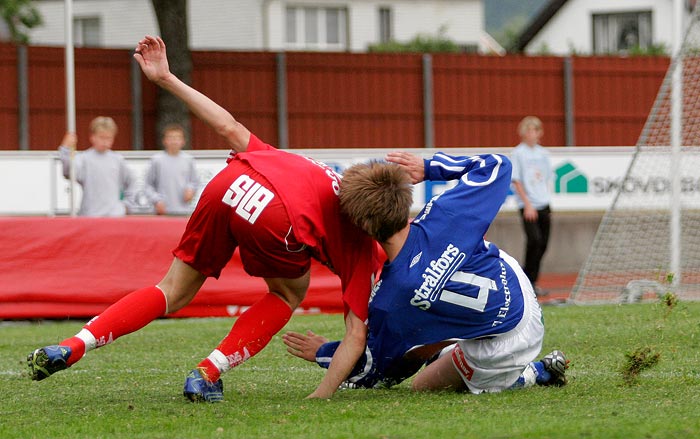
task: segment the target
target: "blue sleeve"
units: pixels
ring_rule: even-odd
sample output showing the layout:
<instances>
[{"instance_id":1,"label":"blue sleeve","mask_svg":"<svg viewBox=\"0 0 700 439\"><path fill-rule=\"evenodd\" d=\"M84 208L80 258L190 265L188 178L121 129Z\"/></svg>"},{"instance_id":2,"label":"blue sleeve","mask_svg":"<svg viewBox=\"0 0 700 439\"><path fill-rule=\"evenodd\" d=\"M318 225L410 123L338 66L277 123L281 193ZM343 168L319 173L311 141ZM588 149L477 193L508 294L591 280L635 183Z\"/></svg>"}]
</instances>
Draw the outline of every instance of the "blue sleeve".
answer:
<instances>
[{"instance_id":1,"label":"blue sleeve","mask_svg":"<svg viewBox=\"0 0 700 439\"><path fill-rule=\"evenodd\" d=\"M356 388L373 388L382 385L384 377L377 369L372 353L367 346L365 351L359 359L345 381L345 385ZM328 369L332 358L341 341L333 341L321 345L316 353L316 361L319 366Z\"/></svg>"},{"instance_id":2,"label":"blue sleeve","mask_svg":"<svg viewBox=\"0 0 700 439\"><path fill-rule=\"evenodd\" d=\"M437 242L442 242L441 235L469 255L482 239L506 198L510 186L512 166L510 160L503 155L487 154L468 157L451 156L443 153L439 153L425 161L425 180L459 180L456 186L434 197L424 208L414 220L414 224L419 225L423 222L436 234ZM454 230L462 230L466 232L455 235Z\"/></svg>"},{"instance_id":3,"label":"blue sleeve","mask_svg":"<svg viewBox=\"0 0 700 439\"><path fill-rule=\"evenodd\" d=\"M328 369L332 358L340 343L340 341L334 341L325 343L319 347L316 353L316 361L319 366ZM357 361L359 362L363 359L361 358Z\"/></svg>"},{"instance_id":4,"label":"blue sleeve","mask_svg":"<svg viewBox=\"0 0 700 439\"><path fill-rule=\"evenodd\" d=\"M447 181L459 179L463 180L468 184L489 185L496 179L507 172L509 178L512 171L512 166L510 161L506 156L498 154L489 154L470 156L453 156L440 152L428 159L424 159L425 180L438 181Z\"/></svg>"}]
</instances>

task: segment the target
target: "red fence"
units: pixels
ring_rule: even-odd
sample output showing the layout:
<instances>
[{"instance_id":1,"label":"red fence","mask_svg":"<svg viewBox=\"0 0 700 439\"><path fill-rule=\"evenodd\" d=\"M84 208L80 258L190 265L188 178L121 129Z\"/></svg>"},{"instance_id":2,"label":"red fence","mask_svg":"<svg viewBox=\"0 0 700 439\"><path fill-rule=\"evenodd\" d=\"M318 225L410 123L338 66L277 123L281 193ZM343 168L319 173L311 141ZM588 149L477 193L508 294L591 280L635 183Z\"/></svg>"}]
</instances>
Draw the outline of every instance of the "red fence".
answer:
<instances>
[{"instance_id":1,"label":"red fence","mask_svg":"<svg viewBox=\"0 0 700 439\"><path fill-rule=\"evenodd\" d=\"M580 146L615 145L632 145L636 144L669 65L669 58L653 57L619 58L613 57L576 57L573 64L575 95L575 110L576 144Z\"/></svg>"},{"instance_id":2,"label":"red fence","mask_svg":"<svg viewBox=\"0 0 700 439\"><path fill-rule=\"evenodd\" d=\"M301 53L285 53L286 119L289 148L408 148L424 146L426 136L423 59L420 54ZM516 125L527 114L540 115L545 125L544 145L566 145L565 57L488 57L475 55L433 54L432 59L432 127L435 147L502 147L517 143ZM572 57L572 128L576 145L635 145L669 64L668 57ZM262 138L275 145L280 142L277 58L273 52L193 52L193 85L232 112L234 116ZM80 48L75 50L77 127L79 136L85 139L89 122L95 115L111 115L121 128L114 149L131 149L132 132L131 54L125 50ZM65 98L63 49L28 46L29 148L33 150L55 149L65 129ZM17 47L0 44L0 150L19 149ZM144 148L155 149L156 88L143 77L141 85ZM205 124L194 120L191 145L197 149L227 148Z\"/></svg>"},{"instance_id":3,"label":"red fence","mask_svg":"<svg viewBox=\"0 0 700 439\"><path fill-rule=\"evenodd\" d=\"M13 150L18 148L18 124L17 73L17 58L14 46L8 45L0 45L0 150L5 149Z\"/></svg>"},{"instance_id":4,"label":"red fence","mask_svg":"<svg viewBox=\"0 0 700 439\"><path fill-rule=\"evenodd\" d=\"M497 57L441 55L434 57L436 136L436 145L452 147L467 146L508 146L518 143L517 125L524 116L532 114L542 118L545 129L544 144L551 145L565 145L564 111L563 59L555 57L529 57L519 56Z\"/></svg>"}]
</instances>

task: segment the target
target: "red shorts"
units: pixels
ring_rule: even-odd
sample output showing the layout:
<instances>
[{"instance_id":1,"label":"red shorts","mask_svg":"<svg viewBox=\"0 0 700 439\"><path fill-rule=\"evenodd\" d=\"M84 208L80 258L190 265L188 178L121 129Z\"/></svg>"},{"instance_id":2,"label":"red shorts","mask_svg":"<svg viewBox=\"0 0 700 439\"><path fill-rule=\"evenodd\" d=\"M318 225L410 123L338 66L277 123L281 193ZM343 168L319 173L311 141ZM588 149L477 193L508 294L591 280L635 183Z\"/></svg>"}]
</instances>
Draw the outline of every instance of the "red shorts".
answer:
<instances>
[{"instance_id":1,"label":"red shorts","mask_svg":"<svg viewBox=\"0 0 700 439\"><path fill-rule=\"evenodd\" d=\"M180 242L172 254L206 276L218 278L238 246L244 270L252 276L268 278L298 278L309 270L311 255L304 245L296 240L287 211L281 199L267 179L241 160L234 159L207 184L193 213L190 218Z\"/></svg>"}]
</instances>

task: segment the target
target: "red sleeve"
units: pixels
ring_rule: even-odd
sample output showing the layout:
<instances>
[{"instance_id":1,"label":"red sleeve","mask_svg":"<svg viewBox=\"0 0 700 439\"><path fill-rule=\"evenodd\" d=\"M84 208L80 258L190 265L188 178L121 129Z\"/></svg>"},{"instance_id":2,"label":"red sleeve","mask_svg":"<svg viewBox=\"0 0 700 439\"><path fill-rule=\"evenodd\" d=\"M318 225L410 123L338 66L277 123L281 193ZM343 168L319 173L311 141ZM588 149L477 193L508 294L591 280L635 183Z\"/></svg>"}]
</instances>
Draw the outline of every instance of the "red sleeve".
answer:
<instances>
[{"instance_id":1,"label":"red sleeve","mask_svg":"<svg viewBox=\"0 0 700 439\"><path fill-rule=\"evenodd\" d=\"M263 142L252 133L251 132L249 142L247 148L245 152L249 152L267 150L276 150L276 148L270 145ZM226 161L228 164L232 160L237 153L233 150L231 150L228 157Z\"/></svg>"},{"instance_id":2,"label":"red sleeve","mask_svg":"<svg viewBox=\"0 0 700 439\"><path fill-rule=\"evenodd\" d=\"M377 251L377 247L375 241L368 236L356 229L358 233L356 237L349 234L345 238L347 242L362 243L354 246L357 250L357 253L349 255L345 262L351 268L342 270L341 281L345 315L350 308L356 316L366 323L368 316L368 306L372 284L376 277L383 261Z\"/></svg>"},{"instance_id":3,"label":"red sleeve","mask_svg":"<svg viewBox=\"0 0 700 439\"><path fill-rule=\"evenodd\" d=\"M246 152L250 152L264 150L275 150L276 148L262 141L253 134L251 133L249 141Z\"/></svg>"}]
</instances>

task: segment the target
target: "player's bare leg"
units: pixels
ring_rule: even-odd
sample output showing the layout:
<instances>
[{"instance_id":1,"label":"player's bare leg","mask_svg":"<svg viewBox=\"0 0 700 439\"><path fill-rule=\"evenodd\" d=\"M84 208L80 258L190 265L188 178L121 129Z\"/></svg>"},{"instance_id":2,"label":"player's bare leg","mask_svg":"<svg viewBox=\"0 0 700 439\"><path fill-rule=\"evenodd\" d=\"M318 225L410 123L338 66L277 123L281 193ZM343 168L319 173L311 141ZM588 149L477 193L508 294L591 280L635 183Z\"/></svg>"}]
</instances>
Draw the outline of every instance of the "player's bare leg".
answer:
<instances>
[{"instance_id":1,"label":"player's bare leg","mask_svg":"<svg viewBox=\"0 0 700 439\"><path fill-rule=\"evenodd\" d=\"M157 285L166 297L167 303L167 313L176 312L191 302L200 289L206 279L204 275L179 259L175 257L168 271L164 277Z\"/></svg>"},{"instance_id":2,"label":"player's bare leg","mask_svg":"<svg viewBox=\"0 0 700 439\"><path fill-rule=\"evenodd\" d=\"M457 371L453 363L452 356L449 353L440 357L431 363L415 376L412 383L412 390L419 391L452 390L466 390L466 385Z\"/></svg>"},{"instance_id":3,"label":"player's bare leg","mask_svg":"<svg viewBox=\"0 0 700 439\"><path fill-rule=\"evenodd\" d=\"M321 345L329 341L328 339L309 330L305 335L297 332L289 331L282 336L282 341L287 347L287 351L292 355L310 362L316 362L316 353Z\"/></svg>"}]
</instances>

